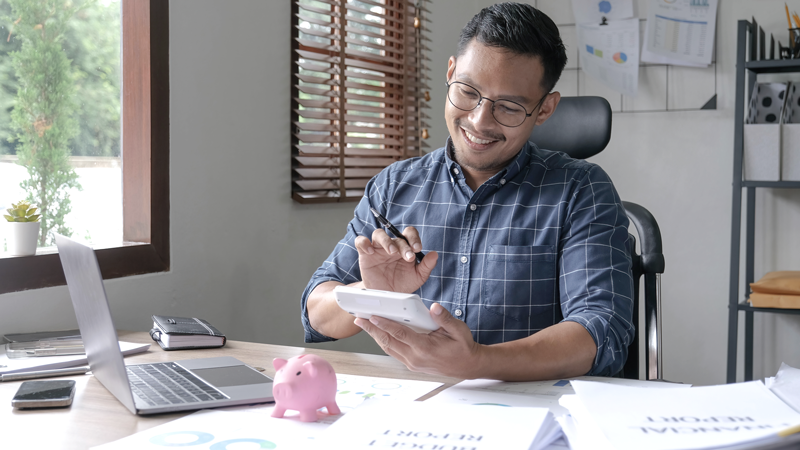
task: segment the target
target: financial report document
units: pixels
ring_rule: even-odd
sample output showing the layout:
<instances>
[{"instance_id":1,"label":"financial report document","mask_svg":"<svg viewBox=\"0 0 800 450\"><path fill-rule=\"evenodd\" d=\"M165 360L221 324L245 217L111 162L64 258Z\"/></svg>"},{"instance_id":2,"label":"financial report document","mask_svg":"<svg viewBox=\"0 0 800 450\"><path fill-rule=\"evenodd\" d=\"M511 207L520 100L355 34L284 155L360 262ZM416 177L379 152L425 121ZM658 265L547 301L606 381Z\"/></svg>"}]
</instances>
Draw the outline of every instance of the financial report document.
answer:
<instances>
[{"instance_id":1,"label":"financial report document","mask_svg":"<svg viewBox=\"0 0 800 450\"><path fill-rule=\"evenodd\" d=\"M716 15L718 0L650 0L648 7L648 20L645 39L645 50L649 52L676 60L680 60L699 65L706 65L711 64L716 24Z\"/></svg>"}]
</instances>

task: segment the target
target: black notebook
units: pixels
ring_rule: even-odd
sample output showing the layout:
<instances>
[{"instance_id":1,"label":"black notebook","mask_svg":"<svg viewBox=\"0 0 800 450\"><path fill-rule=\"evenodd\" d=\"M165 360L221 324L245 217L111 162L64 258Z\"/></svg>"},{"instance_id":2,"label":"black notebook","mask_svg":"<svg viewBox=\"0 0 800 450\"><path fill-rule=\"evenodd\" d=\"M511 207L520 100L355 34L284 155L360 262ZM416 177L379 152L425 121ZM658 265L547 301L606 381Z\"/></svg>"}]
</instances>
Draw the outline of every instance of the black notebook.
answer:
<instances>
[{"instance_id":1,"label":"black notebook","mask_svg":"<svg viewBox=\"0 0 800 450\"><path fill-rule=\"evenodd\" d=\"M225 344L226 338L224 334L204 320L195 318L153 315L153 328L150 332L151 337L165 350L172 350L221 347Z\"/></svg>"}]
</instances>

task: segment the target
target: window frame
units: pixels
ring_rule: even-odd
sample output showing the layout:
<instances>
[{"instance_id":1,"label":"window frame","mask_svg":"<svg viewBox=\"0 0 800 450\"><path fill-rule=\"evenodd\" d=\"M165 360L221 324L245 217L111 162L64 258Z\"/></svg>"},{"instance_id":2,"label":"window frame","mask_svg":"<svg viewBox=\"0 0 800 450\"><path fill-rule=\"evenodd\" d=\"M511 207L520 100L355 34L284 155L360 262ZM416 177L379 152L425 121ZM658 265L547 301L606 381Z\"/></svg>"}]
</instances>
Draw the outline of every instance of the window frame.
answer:
<instances>
[{"instance_id":1,"label":"window frame","mask_svg":"<svg viewBox=\"0 0 800 450\"><path fill-rule=\"evenodd\" d=\"M96 253L103 279L109 279L170 270L169 135L169 2L161 0L122 0L122 63L123 83L122 87L123 209L123 244L118 247L97 249ZM0 294L26 290L66 285L58 253L31 256L0 258ZM124 64L135 59L145 61L140 64Z\"/></svg>"}]
</instances>

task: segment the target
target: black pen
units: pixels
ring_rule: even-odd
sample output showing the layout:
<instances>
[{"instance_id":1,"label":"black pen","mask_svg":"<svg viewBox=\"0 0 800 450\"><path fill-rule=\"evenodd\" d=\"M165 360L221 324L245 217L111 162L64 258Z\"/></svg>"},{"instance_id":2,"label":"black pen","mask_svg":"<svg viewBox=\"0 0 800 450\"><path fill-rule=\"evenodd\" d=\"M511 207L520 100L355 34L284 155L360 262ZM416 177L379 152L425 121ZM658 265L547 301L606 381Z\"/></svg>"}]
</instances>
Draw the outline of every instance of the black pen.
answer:
<instances>
[{"instance_id":1,"label":"black pen","mask_svg":"<svg viewBox=\"0 0 800 450\"><path fill-rule=\"evenodd\" d=\"M411 245L407 238L393 225L374 208L370 207L370 210L377 220L384 226L393 234L398 238L404 240L407 244ZM416 262L420 264L425 255L421 252L416 252Z\"/></svg>"}]
</instances>

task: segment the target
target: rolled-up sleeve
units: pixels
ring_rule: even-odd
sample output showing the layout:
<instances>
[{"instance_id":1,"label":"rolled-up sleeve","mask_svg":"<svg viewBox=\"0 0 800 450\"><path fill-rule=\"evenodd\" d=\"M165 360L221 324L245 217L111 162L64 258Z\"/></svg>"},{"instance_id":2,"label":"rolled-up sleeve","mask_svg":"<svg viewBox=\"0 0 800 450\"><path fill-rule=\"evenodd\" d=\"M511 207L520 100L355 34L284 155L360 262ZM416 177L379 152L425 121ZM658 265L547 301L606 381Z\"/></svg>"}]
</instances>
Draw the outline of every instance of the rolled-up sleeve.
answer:
<instances>
[{"instance_id":1,"label":"rolled-up sleeve","mask_svg":"<svg viewBox=\"0 0 800 450\"><path fill-rule=\"evenodd\" d=\"M589 374L604 376L614 375L622 369L627 357L627 348L634 336L634 326L632 321L633 301L633 283L629 250L628 219L619 197L610 179L600 167L592 166L576 186L569 203L566 220L561 239L559 279L562 300L561 304L564 320L579 323L587 329L597 346L596 358Z\"/></svg>"},{"instance_id":2,"label":"rolled-up sleeve","mask_svg":"<svg viewBox=\"0 0 800 450\"><path fill-rule=\"evenodd\" d=\"M365 236L370 237L376 228L377 224L369 209L373 202L369 195L365 195L355 209L354 217L348 224L345 236L339 241L331 253L312 276L302 295L301 304L301 318L304 329L304 337L306 343L317 342L334 341L335 339L324 335L312 328L308 315L307 302L310 294L319 284L329 281L336 281L346 285L361 281L360 269L358 263L358 254L354 242L358 236ZM377 177L368 183L365 192L376 195L375 185Z\"/></svg>"}]
</instances>

